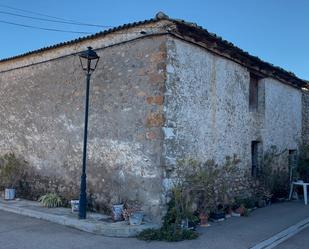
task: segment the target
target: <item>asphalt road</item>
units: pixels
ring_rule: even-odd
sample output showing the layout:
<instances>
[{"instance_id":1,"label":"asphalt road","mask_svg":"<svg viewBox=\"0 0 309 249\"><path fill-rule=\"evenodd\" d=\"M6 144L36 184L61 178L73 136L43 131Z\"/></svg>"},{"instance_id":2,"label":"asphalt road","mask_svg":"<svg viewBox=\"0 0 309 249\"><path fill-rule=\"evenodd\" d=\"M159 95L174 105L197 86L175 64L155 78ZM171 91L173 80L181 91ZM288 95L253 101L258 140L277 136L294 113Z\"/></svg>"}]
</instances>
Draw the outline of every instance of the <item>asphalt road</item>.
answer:
<instances>
[{"instance_id":1,"label":"asphalt road","mask_svg":"<svg viewBox=\"0 0 309 249\"><path fill-rule=\"evenodd\" d=\"M18 215L1 211L0 212L0 249L86 249L135 248L148 248L142 246L140 241L133 239L117 239L94 235L70 228L49 222L41 220Z\"/></svg>"},{"instance_id":2,"label":"asphalt road","mask_svg":"<svg viewBox=\"0 0 309 249\"><path fill-rule=\"evenodd\" d=\"M307 228L302 231L284 242L276 247L275 249L308 249L309 247L309 228Z\"/></svg>"},{"instance_id":3,"label":"asphalt road","mask_svg":"<svg viewBox=\"0 0 309 249\"><path fill-rule=\"evenodd\" d=\"M131 238L113 238L90 234L71 228L42 220L18 215L11 213L0 211L0 249L246 249L267 238L274 233L282 230L289 224L294 224L302 218L308 217L308 210L307 206L290 203L275 205L254 211L249 217L238 218L234 217L221 223L214 224L209 228L203 228L200 230L201 236L196 240L173 243L161 242L146 242ZM277 247L277 249L286 249L309 248L309 229L307 229ZM296 213L295 209L299 210Z\"/></svg>"}]
</instances>

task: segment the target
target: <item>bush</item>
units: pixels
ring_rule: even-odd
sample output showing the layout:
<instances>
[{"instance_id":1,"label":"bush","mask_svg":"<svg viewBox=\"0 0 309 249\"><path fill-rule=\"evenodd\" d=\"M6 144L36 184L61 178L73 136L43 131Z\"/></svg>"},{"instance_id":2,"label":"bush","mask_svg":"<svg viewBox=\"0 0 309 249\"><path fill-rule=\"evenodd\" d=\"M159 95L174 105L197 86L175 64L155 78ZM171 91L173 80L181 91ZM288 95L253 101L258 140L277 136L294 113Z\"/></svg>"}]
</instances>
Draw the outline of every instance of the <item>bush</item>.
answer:
<instances>
[{"instance_id":1,"label":"bush","mask_svg":"<svg viewBox=\"0 0 309 249\"><path fill-rule=\"evenodd\" d=\"M235 198L235 204L238 206L240 206L242 203L246 209L251 209L255 207L256 202L255 198L251 197L247 197L249 198Z\"/></svg>"},{"instance_id":2,"label":"bush","mask_svg":"<svg viewBox=\"0 0 309 249\"><path fill-rule=\"evenodd\" d=\"M16 188L20 186L21 182L24 177L25 173L24 170L27 165L27 162L26 162L20 158L16 157L14 153L8 153L0 157L0 181L1 187L10 188Z\"/></svg>"},{"instance_id":3,"label":"bush","mask_svg":"<svg viewBox=\"0 0 309 249\"><path fill-rule=\"evenodd\" d=\"M182 229L172 225L167 227L163 227L159 229L147 229L141 232L137 237L138 239L143 240L149 241L153 240L162 241L177 242L175 241L189 240L196 239L198 236L197 231Z\"/></svg>"},{"instance_id":4,"label":"bush","mask_svg":"<svg viewBox=\"0 0 309 249\"><path fill-rule=\"evenodd\" d=\"M279 156L281 156L286 150L279 152L275 146L272 146L269 151L266 152L263 158L263 164L259 172L258 179L261 187L265 192L269 192L272 200L275 201L281 198L284 198L288 196L289 186L289 175L288 171L283 169L277 168Z\"/></svg>"},{"instance_id":5,"label":"bush","mask_svg":"<svg viewBox=\"0 0 309 249\"><path fill-rule=\"evenodd\" d=\"M168 204L168 209L166 214L163 218L163 226L159 229L147 229L141 232L137 237L139 239L148 241L152 240L167 241L176 241L189 240L197 238L198 236L197 232L193 230L185 229L181 227L181 220L184 218L188 219L189 224L196 225L199 221L198 217L188 211L183 202L181 191L179 188L174 188L172 192L173 193L171 201Z\"/></svg>"},{"instance_id":6,"label":"bush","mask_svg":"<svg viewBox=\"0 0 309 249\"><path fill-rule=\"evenodd\" d=\"M304 180L305 182L309 182L309 145L302 145L300 149L300 153L298 162L298 166L297 171L301 180Z\"/></svg>"},{"instance_id":7,"label":"bush","mask_svg":"<svg viewBox=\"0 0 309 249\"><path fill-rule=\"evenodd\" d=\"M38 201L41 202L44 207L52 208L57 207L59 207L63 205L62 199L57 194L53 193L49 193L49 194L44 195L40 197Z\"/></svg>"}]
</instances>

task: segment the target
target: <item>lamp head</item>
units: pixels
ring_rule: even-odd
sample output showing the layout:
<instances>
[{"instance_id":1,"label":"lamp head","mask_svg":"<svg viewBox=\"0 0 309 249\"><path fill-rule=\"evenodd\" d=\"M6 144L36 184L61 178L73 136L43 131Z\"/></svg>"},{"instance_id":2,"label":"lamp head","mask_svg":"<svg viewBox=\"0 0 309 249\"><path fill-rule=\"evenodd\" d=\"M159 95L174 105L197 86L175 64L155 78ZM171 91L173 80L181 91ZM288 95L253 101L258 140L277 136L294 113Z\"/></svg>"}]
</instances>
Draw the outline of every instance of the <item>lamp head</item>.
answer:
<instances>
[{"instance_id":1,"label":"lamp head","mask_svg":"<svg viewBox=\"0 0 309 249\"><path fill-rule=\"evenodd\" d=\"M79 52L79 57L82 68L85 72L86 70L88 74L89 73L93 72L96 68L100 57L96 54L96 52L92 50L92 47L88 47L88 49L87 50L80 53Z\"/></svg>"}]
</instances>

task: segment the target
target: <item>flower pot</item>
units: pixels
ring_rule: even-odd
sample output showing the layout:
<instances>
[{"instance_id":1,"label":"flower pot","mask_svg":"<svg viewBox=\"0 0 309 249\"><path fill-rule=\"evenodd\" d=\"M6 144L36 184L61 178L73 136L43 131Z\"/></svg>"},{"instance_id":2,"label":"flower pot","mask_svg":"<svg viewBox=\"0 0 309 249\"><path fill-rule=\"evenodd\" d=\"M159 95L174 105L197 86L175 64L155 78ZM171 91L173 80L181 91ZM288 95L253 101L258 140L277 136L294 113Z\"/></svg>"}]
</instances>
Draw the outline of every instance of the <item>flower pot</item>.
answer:
<instances>
[{"instance_id":1,"label":"flower pot","mask_svg":"<svg viewBox=\"0 0 309 249\"><path fill-rule=\"evenodd\" d=\"M144 213L141 211L137 211L133 213L132 213L129 218L129 224L132 225L141 225L143 219Z\"/></svg>"},{"instance_id":2,"label":"flower pot","mask_svg":"<svg viewBox=\"0 0 309 249\"><path fill-rule=\"evenodd\" d=\"M266 206L266 201L264 200L258 200L257 205L259 208L262 208Z\"/></svg>"},{"instance_id":3,"label":"flower pot","mask_svg":"<svg viewBox=\"0 0 309 249\"><path fill-rule=\"evenodd\" d=\"M16 190L12 188L6 188L5 191L5 195L4 199L7 200L14 200L15 198Z\"/></svg>"},{"instance_id":4,"label":"flower pot","mask_svg":"<svg viewBox=\"0 0 309 249\"><path fill-rule=\"evenodd\" d=\"M246 211L245 207L242 205L241 206L236 209L235 208L235 213L239 214L240 216L244 216L244 215Z\"/></svg>"},{"instance_id":5,"label":"flower pot","mask_svg":"<svg viewBox=\"0 0 309 249\"><path fill-rule=\"evenodd\" d=\"M235 213L243 214L244 212L244 208L242 207L237 208L235 211L237 212Z\"/></svg>"},{"instance_id":6,"label":"flower pot","mask_svg":"<svg viewBox=\"0 0 309 249\"><path fill-rule=\"evenodd\" d=\"M189 223L188 218L185 218L181 220L181 224L180 225L182 229L188 229L189 227Z\"/></svg>"},{"instance_id":7,"label":"flower pot","mask_svg":"<svg viewBox=\"0 0 309 249\"><path fill-rule=\"evenodd\" d=\"M200 221L200 225L201 227L205 227L209 226L208 222L208 218L209 218L207 214L208 213L202 212L201 212L199 216Z\"/></svg>"},{"instance_id":8,"label":"flower pot","mask_svg":"<svg viewBox=\"0 0 309 249\"><path fill-rule=\"evenodd\" d=\"M211 213L210 217L213 222L217 222L222 221L225 219L225 212L223 211L216 211L218 212Z\"/></svg>"},{"instance_id":9,"label":"flower pot","mask_svg":"<svg viewBox=\"0 0 309 249\"><path fill-rule=\"evenodd\" d=\"M270 206L271 204L271 199L267 199L265 200L266 202L266 206Z\"/></svg>"},{"instance_id":10,"label":"flower pot","mask_svg":"<svg viewBox=\"0 0 309 249\"><path fill-rule=\"evenodd\" d=\"M121 221L123 220L122 211L123 213L124 204L115 204L117 205L113 205L112 208L112 215L113 221Z\"/></svg>"},{"instance_id":11,"label":"flower pot","mask_svg":"<svg viewBox=\"0 0 309 249\"><path fill-rule=\"evenodd\" d=\"M80 211L79 210L79 200L72 200L70 201L71 207L72 214L73 213Z\"/></svg>"}]
</instances>

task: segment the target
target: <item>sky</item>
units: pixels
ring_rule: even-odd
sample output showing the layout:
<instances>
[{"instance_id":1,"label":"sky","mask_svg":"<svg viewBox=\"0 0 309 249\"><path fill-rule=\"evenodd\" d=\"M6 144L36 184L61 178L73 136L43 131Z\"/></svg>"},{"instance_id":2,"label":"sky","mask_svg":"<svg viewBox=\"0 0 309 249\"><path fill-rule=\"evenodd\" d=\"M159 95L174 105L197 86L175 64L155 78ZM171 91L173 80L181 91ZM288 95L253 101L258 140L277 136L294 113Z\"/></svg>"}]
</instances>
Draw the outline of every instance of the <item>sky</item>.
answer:
<instances>
[{"instance_id":1,"label":"sky","mask_svg":"<svg viewBox=\"0 0 309 249\"><path fill-rule=\"evenodd\" d=\"M0 0L0 22L1 40L0 58L6 58L51 45L84 36L85 34L68 33L39 30L18 26L3 22L15 23L46 28L95 33L104 29L103 27L80 26L62 23L49 22L21 17L15 14L45 19L60 20L55 18L35 14L34 12L50 16L72 20L79 22L109 26L116 26L132 22L153 18L158 11L162 11L172 18L183 19L197 24L233 43L237 46L253 55L257 56L266 61L295 73L298 77L309 80L309 0L90 0L86 1L74 0L47 0L43 1L35 0Z\"/></svg>"}]
</instances>

